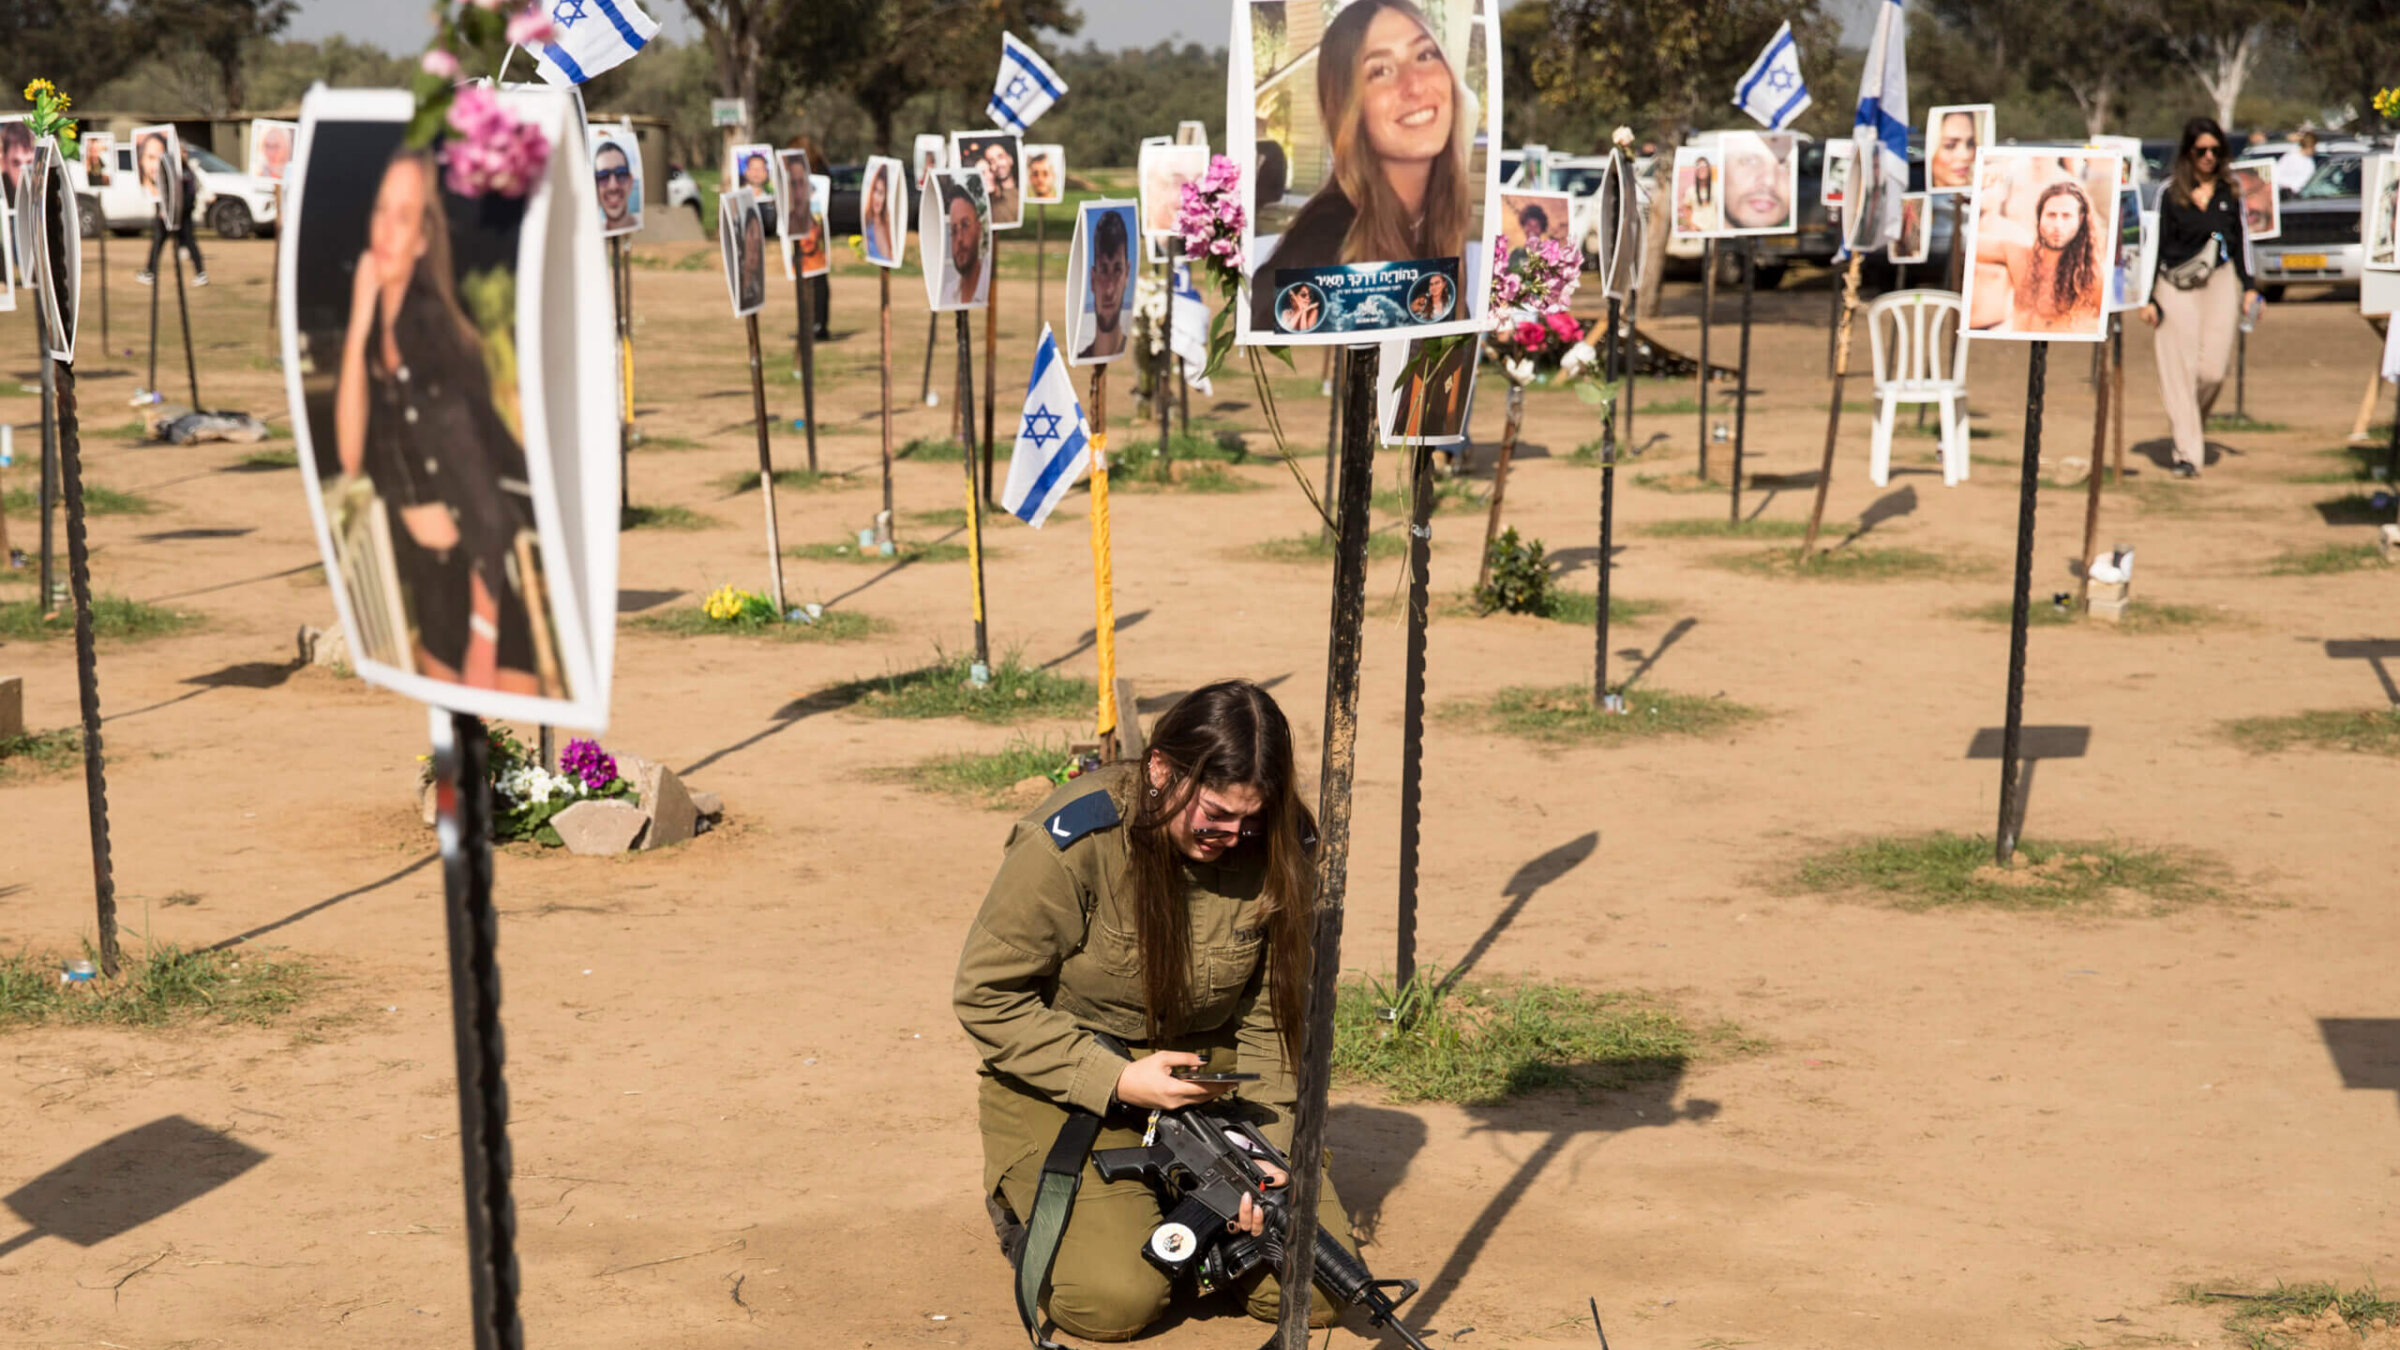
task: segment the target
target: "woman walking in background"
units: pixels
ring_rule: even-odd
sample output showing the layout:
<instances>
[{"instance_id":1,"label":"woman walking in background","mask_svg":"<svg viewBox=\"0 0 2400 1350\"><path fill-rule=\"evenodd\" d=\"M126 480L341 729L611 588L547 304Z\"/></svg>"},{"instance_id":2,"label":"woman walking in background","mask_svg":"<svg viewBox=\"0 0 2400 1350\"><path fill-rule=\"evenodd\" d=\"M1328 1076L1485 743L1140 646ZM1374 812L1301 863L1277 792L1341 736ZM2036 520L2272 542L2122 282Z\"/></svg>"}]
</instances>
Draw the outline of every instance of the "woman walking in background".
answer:
<instances>
[{"instance_id":1,"label":"woman walking in background","mask_svg":"<svg viewBox=\"0 0 2400 1350\"><path fill-rule=\"evenodd\" d=\"M2247 269L2244 221L2230 170L2231 154L2224 131L2214 120L2203 117L2186 122L2169 183L2159 199L2160 233L2151 303L2141 313L2157 330L2155 349L2162 394L2174 443L2172 472L2179 478L2197 478L2206 461L2206 419L2229 371L2242 309L2262 303Z\"/></svg>"}]
</instances>

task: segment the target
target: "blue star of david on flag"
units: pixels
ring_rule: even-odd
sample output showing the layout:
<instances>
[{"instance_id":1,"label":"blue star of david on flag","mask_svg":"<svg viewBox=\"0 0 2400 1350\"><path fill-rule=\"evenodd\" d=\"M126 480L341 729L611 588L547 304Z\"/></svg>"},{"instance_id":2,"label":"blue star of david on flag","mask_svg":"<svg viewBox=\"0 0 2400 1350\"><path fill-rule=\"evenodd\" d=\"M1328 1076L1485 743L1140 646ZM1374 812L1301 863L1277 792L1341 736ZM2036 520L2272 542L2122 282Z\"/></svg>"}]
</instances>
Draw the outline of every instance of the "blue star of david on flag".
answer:
<instances>
[{"instance_id":1,"label":"blue star of david on flag","mask_svg":"<svg viewBox=\"0 0 2400 1350\"><path fill-rule=\"evenodd\" d=\"M987 116L1004 131L1023 132L1066 92L1068 86L1031 46L1004 30L1002 58L992 94L987 106Z\"/></svg>"},{"instance_id":2,"label":"blue star of david on flag","mask_svg":"<svg viewBox=\"0 0 2400 1350\"><path fill-rule=\"evenodd\" d=\"M1811 105L1799 64L1798 53L1789 22L1785 21L1739 82L1732 101L1764 126L1777 131L1786 128Z\"/></svg>"},{"instance_id":3,"label":"blue star of david on flag","mask_svg":"<svg viewBox=\"0 0 2400 1350\"><path fill-rule=\"evenodd\" d=\"M659 33L659 24L643 12L636 0L552 0L547 12L559 31L556 39L532 49L538 72L546 82L556 86L579 85L633 58Z\"/></svg>"},{"instance_id":4,"label":"blue star of david on flag","mask_svg":"<svg viewBox=\"0 0 2400 1350\"><path fill-rule=\"evenodd\" d=\"M1077 399L1067 363L1061 358L1053 331L1045 326L1039 343L1019 429L1008 464L1006 483L1001 495L1001 507L1037 529L1090 465L1091 453L1085 416Z\"/></svg>"}]
</instances>

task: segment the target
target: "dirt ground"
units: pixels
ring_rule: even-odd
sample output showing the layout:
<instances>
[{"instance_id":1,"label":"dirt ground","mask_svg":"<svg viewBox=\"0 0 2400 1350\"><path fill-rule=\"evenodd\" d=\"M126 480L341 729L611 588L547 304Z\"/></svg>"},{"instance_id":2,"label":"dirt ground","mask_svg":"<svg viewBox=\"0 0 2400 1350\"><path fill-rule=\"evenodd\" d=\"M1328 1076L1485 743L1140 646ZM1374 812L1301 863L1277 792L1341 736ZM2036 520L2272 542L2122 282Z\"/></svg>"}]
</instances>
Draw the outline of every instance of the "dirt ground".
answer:
<instances>
[{"instance_id":1,"label":"dirt ground","mask_svg":"<svg viewBox=\"0 0 2400 1350\"><path fill-rule=\"evenodd\" d=\"M2127 336L2133 479L2108 497L2102 539L2139 544L2138 599L2197 607L2216 621L2157 633L2041 628L2031 639L2028 721L2091 727L2089 754L2040 766L2028 836L2122 839L2221 859L2228 898L2166 913L1921 912L1797 893L1778 881L1804 852L1861 835L1992 828L1999 770L1967 747L2002 719L2007 629L1961 613L2008 597L2026 358L2007 344L1976 348L1974 477L1945 491L1925 437L1902 437L1888 490L1866 482L1867 416L1845 416L1830 518L1958 561L1943 578L1843 583L1729 572L1707 560L1764 543L1645 536L1645 524L1723 514L1725 498L1636 485L1694 467L1695 414L1640 414L1647 455L1621 475L1617 594L1659 607L1616 631L1618 678L1756 705L1769 715L1719 739L1553 750L1435 719L1427 736L1422 951L1442 963L1484 944L1478 972L1651 991L1757 1041L1648 1089L1469 1110L1339 1092L1331 1137L1377 1273L1426 1282L1408 1317L1450 1347L1591 1343L1590 1297L1619 1348L2234 1345L2186 1291L2308 1279L2400 1283L2400 1053L2348 1089L2318 1019L2399 1017L2389 829L2400 761L2309 751L2247 756L2217 730L2234 716L2384 703L2367 663L2328 658L2326 640L2400 637L2393 572L2271 576L2277 554L2372 537L2314 509L2349 487L2291 481L2331 469L2376 351L2351 299L2294 294L2251 343L2247 411L2285 430L2227 432L2202 482L2168 483L2147 330ZM661 759L728 802L729 826L674 850L605 861L509 850L497 871L527 1340L541 1346L1021 1345L1006 1275L978 1200L971 1051L948 1010L957 942L996 862L1007 816L891 781L890 767L1079 726L884 721L799 701L839 680L914 667L969 643L965 566L787 562L791 594L872 616L882 630L851 644L778 644L621 631L610 747ZM335 977L306 1010L272 1029L46 1030L0 1036L0 1193L128 1130L178 1116L203 1128L124 1175L115 1198L24 1231L0 1219L0 1346L441 1346L468 1341L440 875L410 796L427 727L417 706L290 660L297 626L332 621L296 471L235 471L245 448L166 448L112 435L142 374L143 318L128 239L111 244L112 351L88 318L82 380L89 479L156 499L160 511L93 522L99 589L203 615L195 631L101 650L115 875L134 934L303 956ZM1308 746L1320 730L1329 568L1260 560L1250 547L1311 528L1304 498L1273 462L1236 469L1253 491L1116 496L1118 650L1148 706L1218 675L1271 680ZM672 266L696 246L646 248L638 275L636 501L706 512L714 528L625 536L624 609L690 605L716 584L764 585L758 499L718 484L754 464L742 335L714 269ZM0 785L0 935L30 949L70 949L92 925L84 792L73 774ZM874 283L839 276L818 407L836 487L781 495L786 544L839 540L878 506ZM1396 605L1370 620L1345 968L1392 966L1402 640ZM989 581L995 648L1090 676L1090 558L1081 496L1044 532L994 527ZM1765 475L1811 474L1824 432L1827 291L1821 274L1759 299L1750 467ZM192 292L205 401L289 422L266 317L268 244L208 244L214 286ZM1564 461L1597 427L1571 394L1533 395L1507 516L1566 557L1565 585L1591 587L1599 473ZM1589 678L1592 635L1569 624L1449 612L1431 629L1431 702ZM39 727L77 719L71 642L0 645ZM949 412L914 405L926 325L914 276L895 283L900 438L941 433ZM2088 454L2092 406L2081 347L2052 356L2047 455ZM2042 492L2036 594L2071 587L2082 493ZM1012 413L1034 336L1029 278L1005 280L1001 408ZM1436 591L1470 584L1481 515L1436 523ZM961 506L957 465L900 464L903 513ZM1172 1344L1255 1346L1260 1327L1220 1315L1163 1331ZM12 379L0 401L30 485L38 403ZM797 385L771 384L779 464L803 462ZM1227 379L1195 425L1257 428L1247 381ZM1805 478L1752 486L1744 510L1803 517ZM1654 333L1690 351L1698 296L1678 284ZM1326 403L1305 393L1284 410L1315 466ZM769 368L789 341L789 290L770 297ZM161 1172L183 1203L127 1229ZM1504 406L1496 381L1476 409L1486 464ZM1599 845L1573 866L1519 870L1594 831ZM29 381L30 318L4 323ZM1399 564L1376 562L1378 601L1397 591Z\"/></svg>"}]
</instances>

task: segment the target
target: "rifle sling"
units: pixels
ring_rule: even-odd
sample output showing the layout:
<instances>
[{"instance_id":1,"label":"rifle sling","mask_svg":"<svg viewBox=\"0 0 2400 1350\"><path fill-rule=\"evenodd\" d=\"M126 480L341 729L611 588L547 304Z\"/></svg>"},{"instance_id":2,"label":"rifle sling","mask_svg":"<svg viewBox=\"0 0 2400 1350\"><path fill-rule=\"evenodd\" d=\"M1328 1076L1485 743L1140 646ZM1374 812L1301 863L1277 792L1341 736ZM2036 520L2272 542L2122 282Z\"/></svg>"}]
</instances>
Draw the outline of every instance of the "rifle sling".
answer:
<instances>
[{"instance_id":1,"label":"rifle sling","mask_svg":"<svg viewBox=\"0 0 2400 1350\"><path fill-rule=\"evenodd\" d=\"M1102 1124L1101 1116L1071 1108L1044 1162L1019 1259L1016 1284L1017 1309L1036 1350L1064 1350L1042 1335L1040 1301L1071 1214L1084 1169Z\"/></svg>"}]
</instances>

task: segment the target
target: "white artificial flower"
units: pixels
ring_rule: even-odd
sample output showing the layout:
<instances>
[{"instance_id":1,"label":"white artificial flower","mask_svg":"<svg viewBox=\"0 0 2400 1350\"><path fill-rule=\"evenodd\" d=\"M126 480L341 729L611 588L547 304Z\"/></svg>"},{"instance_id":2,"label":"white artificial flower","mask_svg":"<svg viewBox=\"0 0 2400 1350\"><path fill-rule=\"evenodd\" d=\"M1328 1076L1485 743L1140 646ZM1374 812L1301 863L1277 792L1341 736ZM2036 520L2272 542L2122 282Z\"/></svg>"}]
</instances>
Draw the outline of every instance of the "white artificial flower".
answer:
<instances>
[{"instance_id":1,"label":"white artificial flower","mask_svg":"<svg viewBox=\"0 0 2400 1350\"><path fill-rule=\"evenodd\" d=\"M1535 362L1531 358L1512 357L1503 360L1504 375L1512 384L1520 386L1528 385L1533 381L1536 370Z\"/></svg>"},{"instance_id":2,"label":"white artificial flower","mask_svg":"<svg viewBox=\"0 0 2400 1350\"><path fill-rule=\"evenodd\" d=\"M1590 370L1597 360L1597 355L1593 347L1587 343L1580 342L1570 346L1561 361L1561 377L1570 381L1582 378Z\"/></svg>"}]
</instances>

